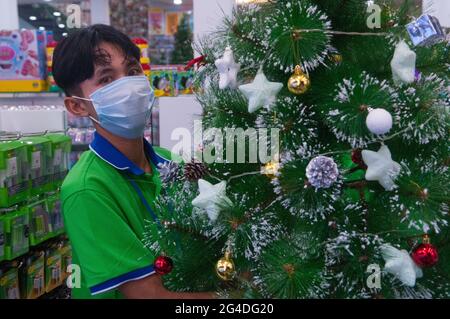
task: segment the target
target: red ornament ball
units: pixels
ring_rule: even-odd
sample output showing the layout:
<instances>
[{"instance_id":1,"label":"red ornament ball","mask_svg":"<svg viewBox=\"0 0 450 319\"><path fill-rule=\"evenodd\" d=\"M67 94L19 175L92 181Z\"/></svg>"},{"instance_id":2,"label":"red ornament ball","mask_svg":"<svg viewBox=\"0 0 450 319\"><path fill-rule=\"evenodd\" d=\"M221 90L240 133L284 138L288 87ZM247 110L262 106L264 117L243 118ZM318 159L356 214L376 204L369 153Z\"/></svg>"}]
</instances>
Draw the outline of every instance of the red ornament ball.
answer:
<instances>
[{"instance_id":1,"label":"red ornament ball","mask_svg":"<svg viewBox=\"0 0 450 319\"><path fill-rule=\"evenodd\" d=\"M171 258L166 256L159 256L155 259L154 264L154 269L156 273L160 275L164 275L168 274L172 271L173 267L173 262Z\"/></svg>"},{"instance_id":2,"label":"red ornament ball","mask_svg":"<svg viewBox=\"0 0 450 319\"><path fill-rule=\"evenodd\" d=\"M367 169L367 167L363 160L362 155L362 149L357 148L359 149L353 149L351 156L352 162L356 164L360 167L364 169Z\"/></svg>"},{"instance_id":3,"label":"red ornament ball","mask_svg":"<svg viewBox=\"0 0 450 319\"><path fill-rule=\"evenodd\" d=\"M414 249L414 250L411 254L411 256L414 261L418 266L423 267L430 267L436 264L437 263L439 258L437 249L434 245L427 243L422 243Z\"/></svg>"}]
</instances>

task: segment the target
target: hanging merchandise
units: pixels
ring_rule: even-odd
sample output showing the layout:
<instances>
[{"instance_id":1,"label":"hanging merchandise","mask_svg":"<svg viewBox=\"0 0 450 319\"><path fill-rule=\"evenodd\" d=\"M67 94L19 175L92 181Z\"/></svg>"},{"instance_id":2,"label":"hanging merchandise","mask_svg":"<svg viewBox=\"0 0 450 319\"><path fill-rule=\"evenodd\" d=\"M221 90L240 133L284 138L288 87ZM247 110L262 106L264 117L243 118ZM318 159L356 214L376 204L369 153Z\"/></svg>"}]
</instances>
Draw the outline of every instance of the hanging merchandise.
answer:
<instances>
[{"instance_id":1,"label":"hanging merchandise","mask_svg":"<svg viewBox=\"0 0 450 319\"><path fill-rule=\"evenodd\" d=\"M29 196L30 190L26 166L27 166L27 151L25 145L18 141L10 141L6 142L0 142L0 207L9 207L25 200Z\"/></svg>"},{"instance_id":2,"label":"hanging merchandise","mask_svg":"<svg viewBox=\"0 0 450 319\"><path fill-rule=\"evenodd\" d=\"M362 150L362 156L364 163L368 166L365 176L366 180L371 181L378 181L382 187L383 186L385 190L389 191L393 190L396 186L394 182L395 178L399 175L401 168L400 164L392 160L391 154L389 149L386 145L382 145L378 152L367 150Z\"/></svg>"},{"instance_id":3,"label":"hanging merchandise","mask_svg":"<svg viewBox=\"0 0 450 319\"><path fill-rule=\"evenodd\" d=\"M11 260L28 252L29 246L29 214L26 208L11 208L9 209L3 209L0 213L3 213L5 240L4 248L5 250L5 260Z\"/></svg>"},{"instance_id":4,"label":"hanging merchandise","mask_svg":"<svg viewBox=\"0 0 450 319\"><path fill-rule=\"evenodd\" d=\"M378 135L382 135L388 133L391 129L393 125L393 121L392 116L389 112L384 109L380 108L373 109L369 107L369 113L366 119L366 124L369 131L374 134Z\"/></svg>"},{"instance_id":5,"label":"hanging merchandise","mask_svg":"<svg viewBox=\"0 0 450 319\"><path fill-rule=\"evenodd\" d=\"M300 95L306 93L311 85L310 80L308 75L304 73L303 72L299 64L295 68L294 74L289 78L288 83L287 85L290 92L296 95Z\"/></svg>"},{"instance_id":6,"label":"hanging merchandise","mask_svg":"<svg viewBox=\"0 0 450 319\"><path fill-rule=\"evenodd\" d=\"M48 213L50 217L50 221L51 231L52 236L56 236L64 233L64 228L63 217L61 207L60 193L56 192L51 192L47 194L46 202L47 200Z\"/></svg>"},{"instance_id":7,"label":"hanging merchandise","mask_svg":"<svg viewBox=\"0 0 450 319\"><path fill-rule=\"evenodd\" d=\"M225 281L229 281L233 279L235 277L236 273L235 265L231 257L231 252L227 251L226 250L224 257L220 258L217 262L216 265L216 273L221 280Z\"/></svg>"},{"instance_id":8,"label":"hanging merchandise","mask_svg":"<svg viewBox=\"0 0 450 319\"><path fill-rule=\"evenodd\" d=\"M28 159L27 165L28 175L30 177L31 195L39 195L51 190L52 186L51 178L53 174L53 159L51 155L51 141L43 136L31 136L22 138L20 141L27 147Z\"/></svg>"},{"instance_id":9,"label":"hanging merchandise","mask_svg":"<svg viewBox=\"0 0 450 319\"><path fill-rule=\"evenodd\" d=\"M268 81L261 68L260 68L255 78L252 83L247 84L239 86L239 90L247 97L248 101L248 112L252 113L262 107L265 107L269 109L275 100L277 95L283 87L282 83Z\"/></svg>"},{"instance_id":10,"label":"hanging merchandise","mask_svg":"<svg viewBox=\"0 0 450 319\"><path fill-rule=\"evenodd\" d=\"M237 88L237 76L240 69L240 64L236 63L234 57L232 49L229 47L227 47L224 53L222 58L215 60L215 64L218 70L220 79L219 80L219 88L223 90L223 89L228 88Z\"/></svg>"},{"instance_id":11,"label":"hanging merchandise","mask_svg":"<svg viewBox=\"0 0 450 319\"><path fill-rule=\"evenodd\" d=\"M45 250L45 292L50 292L55 288L61 285L63 280L62 273L62 257L59 251L55 245Z\"/></svg>"},{"instance_id":12,"label":"hanging merchandise","mask_svg":"<svg viewBox=\"0 0 450 319\"><path fill-rule=\"evenodd\" d=\"M20 288L21 294L23 299L35 299L39 297L45 293L45 252L41 251L37 251L26 259L24 265L21 270L19 275L20 279Z\"/></svg>"},{"instance_id":13,"label":"hanging merchandise","mask_svg":"<svg viewBox=\"0 0 450 319\"><path fill-rule=\"evenodd\" d=\"M16 267L13 267L8 270L2 273L0 270L0 300L5 299L20 299L19 282L18 271Z\"/></svg>"},{"instance_id":14,"label":"hanging merchandise","mask_svg":"<svg viewBox=\"0 0 450 319\"><path fill-rule=\"evenodd\" d=\"M436 17L426 14L422 14L419 18L408 24L406 26L407 31L415 47L416 46L430 46L436 44L437 42L445 40L445 35L439 21Z\"/></svg>"},{"instance_id":15,"label":"hanging merchandise","mask_svg":"<svg viewBox=\"0 0 450 319\"><path fill-rule=\"evenodd\" d=\"M337 165L332 158L324 156L317 156L310 161L306 168L306 176L310 184L317 189L320 188L329 188L335 183L339 176L339 171Z\"/></svg>"},{"instance_id":16,"label":"hanging merchandise","mask_svg":"<svg viewBox=\"0 0 450 319\"><path fill-rule=\"evenodd\" d=\"M154 269L157 274L162 275L166 275L170 273L172 271L173 267L173 262L171 258L163 255L160 255L155 259L154 264Z\"/></svg>"},{"instance_id":17,"label":"hanging merchandise","mask_svg":"<svg viewBox=\"0 0 450 319\"><path fill-rule=\"evenodd\" d=\"M6 240L5 232L4 219L2 214L0 214L0 262L4 260L5 256L5 238Z\"/></svg>"},{"instance_id":18,"label":"hanging merchandise","mask_svg":"<svg viewBox=\"0 0 450 319\"><path fill-rule=\"evenodd\" d=\"M50 238L52 234L52 230L51 219L49 214L46 200L37 200L27 206L30 216L30 245L34 246L39 244L44 241Z\"/></svg>"},{"instance_id":19,"label":"hanging merchandise","mask_svg":"<svg viewBox=\"0 0 450 319\"><path fill-rule=\"evenodd\" d=\"M69 136L61 134L46 134L45 137L51 141L50 156L51 159L50 164L52 167L52 175L50 179L52 184L51 189L55 190L59 188L68 172L69 166L69 162L71 147L71 139Z\"/></svg>"},{"instance_id":20,"label":"hanging merchandise","mask_svg":"<svg viewBox=\"0 0 450 319\"><path fill-rule=\"evenodd\" d=\"M69 268L68 267L73 264L72 263L72 249L70 244L68 240L63 240L60 246L61 261L62 273L62 279L64 280L69 277L71 273Z\"/></svg>"},{"instance_id":21,"label":"hanging merchandise","mask_svg":"<svg viewBox=\"0 0 450 319\"><path fill-rule=\"evenodd\" d=\"M405 285L410 287L414 287L416 282L416 278L421 278L423 274L422 270L417 266L406 250L400 250L390 245L384 245L381 247L381 251L384 261L385 259L385 265L384 270L393 275L398 279Z\"/></svg>"},{"instance_id":22,"label":"hanging merchandise","mask_svg":"<svg viewBox=\"0 0 450 319\"><path fill-rule=\"evenodd\" d=\"M409 48L405 41L400 41L397 45L394 54L393 58L390 65L392 70L393 77L394 83L411 83L415 81L416 75L416 53Z\"/></svg>"}]
</instances>

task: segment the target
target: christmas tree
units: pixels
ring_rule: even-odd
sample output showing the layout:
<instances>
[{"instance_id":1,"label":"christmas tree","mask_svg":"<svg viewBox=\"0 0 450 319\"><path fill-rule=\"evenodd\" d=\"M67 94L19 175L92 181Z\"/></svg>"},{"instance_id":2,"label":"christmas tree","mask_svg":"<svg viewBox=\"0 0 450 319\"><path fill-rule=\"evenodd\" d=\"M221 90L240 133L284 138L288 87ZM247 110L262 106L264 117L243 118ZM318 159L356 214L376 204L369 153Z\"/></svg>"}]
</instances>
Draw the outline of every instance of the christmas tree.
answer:
<instances>
[{"instance_id":1,"label":"christmas tree","mask_svg":"<svg viewBox=\"0 0 450 319\"><path fill-rule=\"evenodd\" d=\"M178 26L177 32L174 34L175 39L175 43L174 50L172 53L171 64L184 64L193 58L192 39L192 32L190 26L190 15L184 14Z\"/></svg>"},{"instance_id":2,"label":"christmas tree","mask_svg":"<svg viewBox=\"0 0 450 319\"><path fill-rule=\"evenodd\" d=\"M197 96L203 107L203 131L224 132L229 128L242 128L246 133L244 146L247 150L256 144L273 153L269 160L255 160L249 150L243 157L239 150L239 139L222 134L205 134L201 148L196 150L195 158L183 165L172 162L159 168L165 184L157 205L162 227L147 229L146 244L155 253L170 257L174 265L173 271L163 277L167 288L182 291L217 290L227 295L251 298L450 298L450 249L449 98L449 46L437 21L427 14L414 21L407 13L412 9L409 0L399 7L397 1L327 0L278 0L239 7L215 34L200 41L197 49L204 57L204 64L197 73ZM279 148L262 129L278 131ZM205 154L217 160L205 164Z\"/></svg>"}]
</instances>

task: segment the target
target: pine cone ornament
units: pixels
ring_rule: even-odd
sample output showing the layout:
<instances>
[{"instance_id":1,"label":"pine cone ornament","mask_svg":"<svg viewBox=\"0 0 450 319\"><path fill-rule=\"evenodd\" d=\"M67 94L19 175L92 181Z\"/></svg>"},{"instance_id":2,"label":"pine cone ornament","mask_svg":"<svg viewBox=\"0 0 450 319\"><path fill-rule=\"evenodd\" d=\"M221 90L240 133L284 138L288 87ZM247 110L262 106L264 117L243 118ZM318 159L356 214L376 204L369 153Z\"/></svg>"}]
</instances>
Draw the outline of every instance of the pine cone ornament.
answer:
<instances>
[{"instance_id":1,"label":"pine cone ornament","mask_svg":"<svg viewBox=\"0 0 450 319\"><path fill-rule=\"evenodd\" d=\"M317 156L310 161L306 169L306 176L310 184L317 189L318 188L328 188L332 186L334 182L338 179L339 173L338 168L336 164L332 158L324 156Z\"/></svg>"},{"instance_id":2,"label":"pine cone ornament","mask_svg":"<svg viewBox=\"0 0 450 319\"><path fill-rule=\"evenodd\" d=\"M196 181L202 178L206 175L208 171L207 167L204 163L192 161L190 163L186 163L184 167L184 178L189 181Z\"/></svg>"},{"instance_id":3,"label":"pine cone ornament","mask_svg":"<svg viewBox=\"0 0 450 319\"><path fill-rule=\"evenodd\" d=\"M159 170L161 181L164 183L170 183L175 181L179 178L181 174L180 175L181 170L179 165L173 161L169 161L159 165Z\"/></svg>"}]
</instances>

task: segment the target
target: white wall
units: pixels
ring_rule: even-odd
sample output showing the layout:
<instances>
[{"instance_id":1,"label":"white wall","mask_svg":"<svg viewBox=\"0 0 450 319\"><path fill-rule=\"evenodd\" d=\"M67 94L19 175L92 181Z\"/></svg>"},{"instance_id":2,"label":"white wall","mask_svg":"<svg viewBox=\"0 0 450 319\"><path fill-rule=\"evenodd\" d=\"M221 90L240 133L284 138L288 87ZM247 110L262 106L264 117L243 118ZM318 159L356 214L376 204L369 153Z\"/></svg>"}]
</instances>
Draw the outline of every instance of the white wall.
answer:
<instances>
[{"instance_id":1,"label":"white wall","mask_svg":"<svg viewBox=\"0 0 450 319\"><path fill-rule=\"evenodd\" d=\"M444 27L450 27L450 0L423 0L423 9L424 13L430 14L438 18L440 22L440 24Z\"/></svg>"},{"instance_id":2,"label":"white wall","mask_svg":"<svg viewBox=\"0 0 450 319\"><path fill-rule=\"evenodd\" d=\"M15 30L19 29L19 20L17 0L0 0L0 30L4 29L5 30Z\"/></svg>"}]
</instances>

